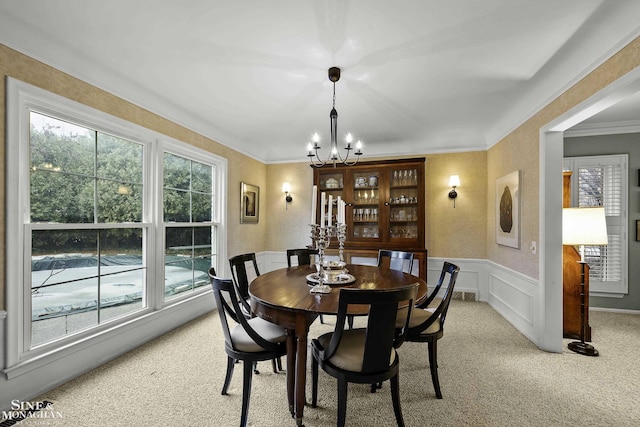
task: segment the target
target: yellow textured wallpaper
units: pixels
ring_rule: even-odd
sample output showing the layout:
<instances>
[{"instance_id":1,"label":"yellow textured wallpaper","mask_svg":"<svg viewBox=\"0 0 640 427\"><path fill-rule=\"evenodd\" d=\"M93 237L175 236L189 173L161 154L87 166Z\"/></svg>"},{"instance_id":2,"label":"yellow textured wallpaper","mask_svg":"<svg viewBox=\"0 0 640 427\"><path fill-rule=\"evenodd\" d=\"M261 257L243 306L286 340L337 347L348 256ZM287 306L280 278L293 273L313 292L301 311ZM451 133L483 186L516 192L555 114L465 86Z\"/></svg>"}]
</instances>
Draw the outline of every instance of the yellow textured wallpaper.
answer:
<instances>
[{"instance_id":1,"label":"yellow textured wallpaper","mask_svg":"<svg viewBox=\"0 0 640 427\"><path fill-rule=\"evenodd\" d=\"M311 209L311 190L313 183L313 170L306 161L298 163L272 164L267 166L267 214L269 218L269 225L267 229L267 248L272 251L283 251L290 248L301 248L311 243L310 235ZM292 202L285 206L285 196L282 192L282 185L285 181L291 185ZM304 156L302 150L300 156Z\"/></svg>"},{"instance_id":2,"label":"yellow textured wallpaper","mask_svg":"<svg viewBox=\"0 0 640 427\"><path fill-rule=\"evenodd\" d=\"M454 153L431 155L427 156L426 169L426 231L427 247L430 256L448 258L465 258L484 259L486 255L486 188L487 172L486 151L480 152ZM460 175L460 185L456 190L458 194L454 205L448 194L452 187L448 186L450 175Z\"/></svg>"},{"instance_id":3,"label":"yellow textured wallpaper","mask_svg":"<svg viewBox=\"0 0 640 427\"><path fill-rule=\"evenodd\" d=\"M590 97L627 73L640 65L640 38L637 38L568 90L545 107L489 150L487 160L488 179L487 184L487 193L489 197L487 205L487 259L535 278L539 275L539 261L538 254L533 255L529 248L530 242L539 238L539 155L539 133L541 128L553 120ZM522 170L522 190L521 249L519 250L495 244L495 179L515 170Z\"/></svg>"}]
</instances>

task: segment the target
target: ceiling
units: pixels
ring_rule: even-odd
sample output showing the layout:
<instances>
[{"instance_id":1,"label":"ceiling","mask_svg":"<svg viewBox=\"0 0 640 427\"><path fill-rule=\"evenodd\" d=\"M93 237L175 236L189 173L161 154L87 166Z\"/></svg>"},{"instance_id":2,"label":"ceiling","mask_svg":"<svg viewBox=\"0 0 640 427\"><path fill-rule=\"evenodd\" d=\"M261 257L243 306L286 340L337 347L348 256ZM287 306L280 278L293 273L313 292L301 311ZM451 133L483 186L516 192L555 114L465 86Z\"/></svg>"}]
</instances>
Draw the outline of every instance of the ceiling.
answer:
<instances>
[{"instance_id":1,"label":"ceiling","mask_svg":"<svg viewBox=\"0 0 640 427\"><path fill-rule=\"evenodd\" d=\"M247 0L236 2L213 0L58 0L0 0L0 42L266 163L306 160L306 143L315 131L327 142L333 89L326 70L334 65L342 69L342 78L335 84L339 136L349 131L364 143L365 157L477 150L486 149L638 35L639 0L417 0L397 2L378 0L281 1Z\"/></svg>"}]
</instances>

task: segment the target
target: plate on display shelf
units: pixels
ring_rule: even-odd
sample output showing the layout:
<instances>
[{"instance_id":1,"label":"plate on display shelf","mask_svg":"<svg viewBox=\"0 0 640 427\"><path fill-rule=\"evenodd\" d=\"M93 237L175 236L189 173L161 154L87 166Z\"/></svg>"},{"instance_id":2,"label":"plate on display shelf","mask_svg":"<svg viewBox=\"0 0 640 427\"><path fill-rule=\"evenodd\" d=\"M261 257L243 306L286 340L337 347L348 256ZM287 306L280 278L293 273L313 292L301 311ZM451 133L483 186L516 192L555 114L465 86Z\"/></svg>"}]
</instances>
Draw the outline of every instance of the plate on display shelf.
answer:
<instances>
[{"instance_id":1,"label":"plate on display shelf","mask_svg":"<svg viewBox=\"0 0 640 427\"><path fill-rule=\"evenodd\" d=\"M351 283L356 280L354 276L347 273L343 273L336 276L334 280L324 282L325 284L330 285L342 285ZM318 273L313 273L306 276L307 281L309 285L315 285L321 282Z\"/></svg>"}]
</instances>

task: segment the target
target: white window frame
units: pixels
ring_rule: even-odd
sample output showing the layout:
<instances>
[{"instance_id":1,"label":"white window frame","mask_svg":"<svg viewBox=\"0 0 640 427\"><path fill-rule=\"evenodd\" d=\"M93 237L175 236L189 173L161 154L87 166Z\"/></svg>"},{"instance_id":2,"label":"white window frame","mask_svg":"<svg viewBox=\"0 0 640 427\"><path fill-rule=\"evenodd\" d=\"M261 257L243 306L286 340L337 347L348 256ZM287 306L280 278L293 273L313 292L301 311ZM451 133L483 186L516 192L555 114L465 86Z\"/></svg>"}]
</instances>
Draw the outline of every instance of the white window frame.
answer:
<instances>
[{"instance_id":1,"label":"white window frame","mask_svg":"<svg viewBox=\"0 0 640 427\"><path fill-rule=\"evenodd\" d=\"M609 234L619 234L612 231L618 229L621 240L621 269L620 274L621 280L618 282L602 282L595 280L590 280L589 285L589 296L612 297L620 298L628 293L628 250L629 246L628 237L628 154L621 154L617 155L585 156L575 157L565 157L563 160L563 169L569 171L573 172L571 183L571 206L577 206L578 200L579 183L577 177L577 172L579 168L611 165L619 165L621 169L621 215L618 217L607 217L607 226L609 230Z\"/></svg>"},{"instance_id":2,"label":"white window frame","mask_svg":"<svg viewBox=\"0 0 640 427\"><path fill-rule=\"evenodd\" d=\"M6 330L6 371L22 372L37 368L47 363L47 356L69 354L74 346L115 328L121 327L150 313L181 303L210 291L206 286L164 302L164 229L162 223L162 152L167 150L201 162L215 165L215 219L213 223L217 229L217 260L226 259L226 206L227 160L221 157L71 100L9 77L7 81L7 108L6 179L6 303L7 307ZM143 145L143 221L133 225L141 227L145 235L143 246L144 263L147 267L143 308L87 330L67 336L31 349L26 348L30 341L29 332L31 295L26 283L30 283L31 247L25 240L26 227L37 228L30 220L29 156L30 142L29 128L31 110L129 140ZM88 228L95 228L96 224L86 224ZM99 228L106 228L104 223Z\"/></svg>"},{"instance_id":3,"label":"white window frame","mask_svg":"<svg viewBox=\"0 0 640 427\"><path fill-rule=\"evenodd\" d=\"M165 239L167 226L163 217L163 192L164 172L162 167L164 154L169 153L215 166L216 175L214 181L213 196L218 202L214 204L214 208L212 212L212 220L209 224L217 227L216 250L216 257L218 261L227 259L226 254L226 234L223 235L225 229L223 225L225 216L227 199L226 184L226 160L175 139L163 136L157 140L158 150L158 166L154 181L158 187L159 195L156 201L154 212L155 212L156 235L159 240L157 245L155 257L160 268L157 273L161 275L160 283L165 283L164 254L166 244ZM182 299L190 298L193 294L186 293L165 301L164 296L164 285L156 290L156 305L165 306L174 304ZM223 274L224 264L218 264L217 274ZM185 227L191 226L195 223L179 223ZM218 169L224 169L224 174L219 173ZM203 289L195 292L203 292ZM195 225L202 225L201 222Z\"/></svg>"}]
</instances>

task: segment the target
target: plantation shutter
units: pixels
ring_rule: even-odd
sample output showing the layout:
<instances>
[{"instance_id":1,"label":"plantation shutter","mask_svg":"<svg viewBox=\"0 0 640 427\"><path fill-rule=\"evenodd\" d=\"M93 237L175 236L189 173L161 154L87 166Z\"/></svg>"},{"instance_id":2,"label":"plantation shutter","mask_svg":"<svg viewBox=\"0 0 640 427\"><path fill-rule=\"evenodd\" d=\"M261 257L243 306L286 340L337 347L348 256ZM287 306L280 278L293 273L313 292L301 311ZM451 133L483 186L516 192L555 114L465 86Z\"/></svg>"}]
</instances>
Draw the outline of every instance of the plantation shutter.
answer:
<instances>
[{"instance_id":1,"label":"plantation shutter","mask_svg":"<svg viewBox=\"0 0 640 427\"><path fill-rule=\"evenodd\" d=\"M585 246L585 259L590 267L590 294L607 293L613 293L618 294L627 292L627 268L626 264L627 252L626 208L627 198L627 155L618 155L614 156L596 156L565 159L565 169L568 165L576 177L572 181L572 205L580 207L591 207L604 206L607 224L608 245L592 246Z\"/></svg>"}]
</instances>

